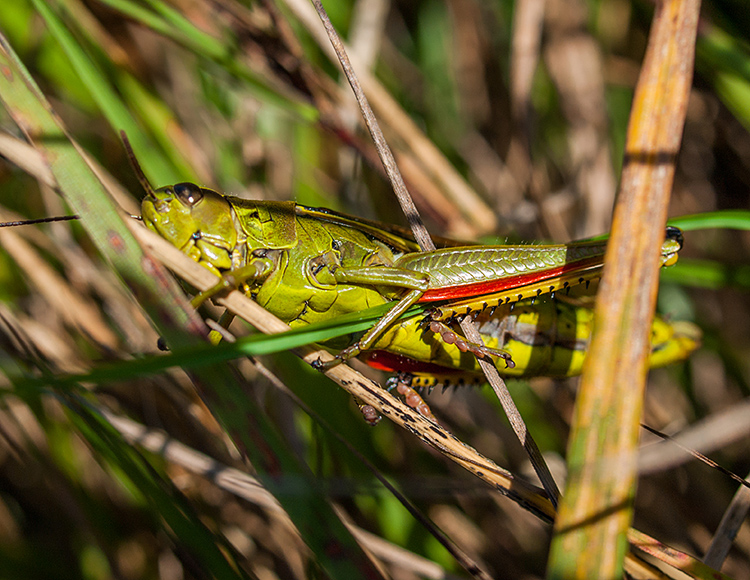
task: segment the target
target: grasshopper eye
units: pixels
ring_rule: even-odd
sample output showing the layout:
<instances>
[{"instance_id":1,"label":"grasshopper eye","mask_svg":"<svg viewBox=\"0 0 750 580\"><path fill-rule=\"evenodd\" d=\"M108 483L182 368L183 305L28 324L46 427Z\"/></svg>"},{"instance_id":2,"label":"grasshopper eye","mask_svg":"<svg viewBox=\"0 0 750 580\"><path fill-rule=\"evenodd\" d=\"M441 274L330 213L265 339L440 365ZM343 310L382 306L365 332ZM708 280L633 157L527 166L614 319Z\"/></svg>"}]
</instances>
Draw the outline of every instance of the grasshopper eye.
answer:
<instances>
[{"instance_id":1,"label":"grasshopper eye","mask_svg":"<svg viewBox=\"0 0 750 580\"><path fill-rule=\"evenodd\" d=\"M173 186L173 190L177 198L186 206L191 207L200 202L203 198L203 194L200 188L192 183L187 182L183 183L179 183Z\"/></svg>"},{"instance_id":2,"label":"grasshopper eye","mask_svg":"<svg viewBox=\"0 0 750 580\"><path fill-rule=\"evenodd\" d=\"M679 249L682 249L684 241L683 233L680 229L674 226L667 226L666 231L666 239L675 241L679 245Z\"/></svg>"}]
</instances>

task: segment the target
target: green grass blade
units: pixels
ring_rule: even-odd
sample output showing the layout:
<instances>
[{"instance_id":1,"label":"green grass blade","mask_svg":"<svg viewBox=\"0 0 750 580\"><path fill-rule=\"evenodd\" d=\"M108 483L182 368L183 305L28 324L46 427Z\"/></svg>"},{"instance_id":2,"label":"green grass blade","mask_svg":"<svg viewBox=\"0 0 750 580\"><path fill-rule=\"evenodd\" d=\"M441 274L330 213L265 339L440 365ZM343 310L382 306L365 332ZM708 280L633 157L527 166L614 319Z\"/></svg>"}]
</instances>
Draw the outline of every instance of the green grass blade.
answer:
<instances>
[{"instance_id":1,"label":"green grass blade","mask_svg":"<svg viewBox=\"0 0 750 580\"><path fill-rule=\"evenodd\" d=\"M686 231L692 231L706 229L727 229L750 230L750 211L744 210L720 210L722 211L708 212L700 214L682 216L670 219L668 223L678 227Z\"/></svg>"},{"instance_id":2,"label":"green grass blade","mask_svg":"<svg viewBox=\"0 0 750 580\"><path fill-rule=\"evenodd\" d=\"M274 335L255 335L243 337L232 343L224 342L216 346L206 343L200 343L190 347L176 349L168 354L156 356L146 356L133 360L102 364L85 374L48 376L41 379L28 379L18 383L25 388L36 388L51 384L64 388L77 383L104 383L120 381L146 376L176 367L193 370L247 356L262 356L291 350L310 344L323 342L341 336L362 333L372 327L375 322L381 318L385 310L384 305L372 308L364 312L345 316ZM406 318L419 315L424 312L425 307L417 306L406 312L402 318Z\"/></svg>"}]
</instances>

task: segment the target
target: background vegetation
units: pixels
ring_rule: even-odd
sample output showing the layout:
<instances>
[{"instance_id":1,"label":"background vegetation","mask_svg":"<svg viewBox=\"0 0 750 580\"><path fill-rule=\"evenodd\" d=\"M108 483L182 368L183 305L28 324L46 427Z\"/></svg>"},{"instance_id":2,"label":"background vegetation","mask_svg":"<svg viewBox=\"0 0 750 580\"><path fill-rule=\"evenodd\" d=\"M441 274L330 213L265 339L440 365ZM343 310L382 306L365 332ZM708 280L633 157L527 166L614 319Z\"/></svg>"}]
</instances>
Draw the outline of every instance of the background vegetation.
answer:
<instances>
[{"instance_id":1,"label":"background vegetation","mask_svg":"<svg viewBox=\"0 0 750 580\"><path fill-rule=\"evenodd\" d=\"M0 231L1 367L5 376L0 408L0 565L3 577L110 578L315 577L332 557L324 548L339 537L321 519L318 548L307 549L277 504L224 467L249 471L227 435L225 414L220 426L180 369L153 375L136 369L113 380L72 386L56 383L54 377L156 352L157 333L78 224ZM327 2L333 22L351 45L357 69L412 192L433 233L471 240L566 240L608 231L631 102L654 6L625 0L489 2L474 0ZM117 135L124 128L149 179L155 186L190 180L236 195L324 206L394 223L399 215L346 86L329 58L311 7L304 2L242 4L233 2L13 1L0 8L0 28L77 142L133 196L119 203L136 215L142 193ZM750 468L747 438L727 431L749 393L748 219L738 212L734 224L689 232L680 265L663 275L659 309L671 316L700 324L705 344L688 362L652 372L643 422L670 433L715 420L703 442L723 465L744 476ZM373 430L361 418L349 395L287 353L263 361L474 559L496 577L543 577L551 527L385 420ZM352 523L391 544L374 544L389 574L396 578L467 574L354 455L245 360L233 364L246 398L271 420L265 425L238 402L234 424L248 447L263 445L251 435L271 430L311 467L313 480L292 471L263 483L288 509L314 480L320 504L327 494ZM714 210L747 209L750 179L750 55L747 44L750 20L743 2L705 2L697 47L696 72L669 215L699 214L694 226L707 228ZM702 557L737 486L722 474L692 462L641 478L634 527L686 552ZM527 461L488 389L460 389L427 397L442 425L513 473L530 477ZM510 385L527 424L551 465L561 473L576 382L539 379ZM11 163L0 162L0 196L4 216L40 217L68 212L58 196ZM722 572L750 579L750 532L743 526ZM5 134L21 135L11 118L0 112ZM139 426L151 427L171 440L144 438ZM117 432L99 418L105 410L116 421ZM192 449L220 462L207 465ZM23 380L46 376L44 387ZM365 79L369 67L381 84Z\"/></svg>"}]
</instances>

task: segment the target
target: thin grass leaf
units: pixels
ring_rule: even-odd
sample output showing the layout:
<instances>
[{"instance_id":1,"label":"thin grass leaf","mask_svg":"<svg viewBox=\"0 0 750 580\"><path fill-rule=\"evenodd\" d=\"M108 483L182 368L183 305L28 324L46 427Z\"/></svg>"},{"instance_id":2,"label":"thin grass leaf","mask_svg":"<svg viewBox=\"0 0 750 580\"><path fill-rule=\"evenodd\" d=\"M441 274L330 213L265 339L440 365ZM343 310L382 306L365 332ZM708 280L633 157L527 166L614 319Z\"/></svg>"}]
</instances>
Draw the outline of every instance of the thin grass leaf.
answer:
<instances>
[{"instance_id":1,"label":"thin grass leaf","mask_svg":"<svg viewBox=\"0 0 750 580\"><path fill-rule=\"evenodd\" d=\"M235 342L224 342L218 345L207 343L200 343L190 347L176 349L168 354L156 356L142 356L137 359L97 365L91 372L79 375L64 375L48 376L41 379L29 379L17 382L17 386L23 388L42 388L46 385L53 384L60 388L81 383L105 383L115 381L125 381L165 371L171 368L180 367L190 371L247 356L261 356L298 349L303 346L322 342L345 335L360 334L372 327L388 309L383 305L358 313L272 335L255 335L238 338ZM426 309L418 306L406 312L404 318L417 315Z\"/></svg>"},{"instance_id":2,"label":"thin grass leaf","mask_svg":"<svg viewBox=\"0 0 750 580\"><path fill-rule=\"evenodd\" d=\"M744 210L722 210L724 211L709 212L693 215L689 215L672 218L668 221L669 224L676 226L686 231L692 231L715 228L722 229L750 230L750 211Z\"/></svg>"}]
</instances>

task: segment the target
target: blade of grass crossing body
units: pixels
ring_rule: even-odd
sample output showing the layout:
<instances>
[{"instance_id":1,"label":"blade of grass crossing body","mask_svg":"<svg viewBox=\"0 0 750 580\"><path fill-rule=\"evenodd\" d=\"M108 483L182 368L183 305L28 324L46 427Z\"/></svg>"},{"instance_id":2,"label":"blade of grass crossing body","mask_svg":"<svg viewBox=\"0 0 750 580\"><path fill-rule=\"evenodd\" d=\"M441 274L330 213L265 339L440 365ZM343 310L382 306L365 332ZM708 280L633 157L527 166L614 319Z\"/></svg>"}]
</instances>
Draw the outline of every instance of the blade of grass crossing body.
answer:
<instances>
[{"instance_id":1,"label":"blade of grass crossing body","mask_svg":"<svg viewBox=\"0 0 750 580\"><path fill-rule=\"evenodd\" d=\"M0 37L0 96L9 112L46 159L61 190L72 207L82 218L83 225L100 251L108 258L126 282L168 343L177 348L198 345L205 332L204 325L188 307L175 282L156 261L145 255L118 214L116 207L68 137L46 100L4 38ZM381 577L373 565L336 515L310 472L297 459L251 397L247 397L229 370L220 364L191 372L191 378L210 408L241 450L250 458L263 481L273 490L273 483L286 476L302 478L306 483L294 497L278 497L325 572L332 578Z\"/></svg>"},{"instance_id":2,"label":"blade of grass crossing body","mask_svg":"<svg viewBox=\"0 0 750 580\"><path fill-rule=\"evenodd\" d=\"M674 163L681 139L691 81L699 8L699 0L668 0L657 5L646 55L634 98L628 132L622 182L595 312L594 330L577 399L568 453L569 475L555 527L548 569L548 578L621 578L637 477L637 446L647 368L649 329L654 310L658 281L658 258L674 172Z\"/></svg>"},{"instance_id":3,"label":"blade of grass crossing body","mask_svg":"<svg viewBox=\"0 0 750 580\"><path fill-rule=\"evenodd\" d=\"M139 359L100 364L88 373L79 375L59 375L55 377L31 378L23 380L19 385L28 388L40 388L50 384L59 389L65 389L71 385L82 383L96 383L127 380L165 371L170 368L196 369L246 356L260 356L292 350L309 344L318 343L347 334L362 333L372 327L386 309L381 307L376 307L370 310L379 314L370 314L363 317L360 313L340 317L335 320L315 324L276 334L257 334L239 338L233 342L223 342L216 346L206 342L198 343L192 347L175 349L167 354L155 356L145 356ZM422 312L424 307L418 307L408 312Z\"/></svg>"}]
</instances>

